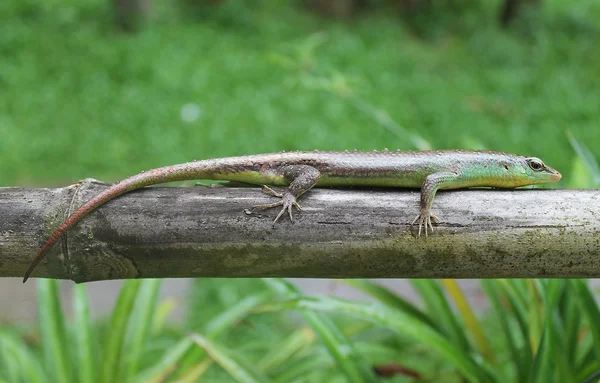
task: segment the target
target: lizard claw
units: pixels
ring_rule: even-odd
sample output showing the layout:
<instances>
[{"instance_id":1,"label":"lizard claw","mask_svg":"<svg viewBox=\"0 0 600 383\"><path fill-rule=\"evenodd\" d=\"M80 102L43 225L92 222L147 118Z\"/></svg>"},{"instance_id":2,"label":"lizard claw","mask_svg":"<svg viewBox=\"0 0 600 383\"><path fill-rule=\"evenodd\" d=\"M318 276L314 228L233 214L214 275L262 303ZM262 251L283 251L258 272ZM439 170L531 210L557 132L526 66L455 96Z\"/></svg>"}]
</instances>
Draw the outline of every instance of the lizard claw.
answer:
<instances>
[{"instance_id":1,"label":"lizard claw","mask_svg":"<svg viewBox=\"0 0 600 383\"><path fill-rule=\"evenodd\" d=\"M421 211L419 215L412 221L411 226L417 222L419 227L417 236L420 237L423 225L425 229L425 236L428 236L428 226L433 234L434 228L433 230L432 220L439 223L439 219L434 215L433 215L428 211Z\"/></svg>"},{"instance_id":2,"label":"lizard claw","mask_svg":"<svg viewBox=\"0 0 600 383\"><path fill-rule=\"evenodd\" d=\"M296 207L298 210L302 210L300 206L297 202L295 196L289 192L279 193L275 191L269 187L265 185L263 188L263 192L274 196L282 199L282 200L271 204L261 205L254 206L252 209L266 209L281 206L283 207L273 222L273 227L279 219L287 212L290 218L290 221L294 222L293 221L292 207Z\"/></svg>"}]
</instances>

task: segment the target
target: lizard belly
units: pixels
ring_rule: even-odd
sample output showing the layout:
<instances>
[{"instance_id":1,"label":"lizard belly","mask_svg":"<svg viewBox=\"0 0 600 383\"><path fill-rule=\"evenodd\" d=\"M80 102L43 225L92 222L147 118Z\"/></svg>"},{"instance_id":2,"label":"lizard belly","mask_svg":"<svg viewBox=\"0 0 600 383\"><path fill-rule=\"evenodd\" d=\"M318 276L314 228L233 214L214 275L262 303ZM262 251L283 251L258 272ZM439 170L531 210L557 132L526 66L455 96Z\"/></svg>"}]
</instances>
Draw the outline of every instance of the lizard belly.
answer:
<instances>
[{"instance_id":1,"label":"lizard belly","mask_svg":"<svg viewBox=\"0 0 600 383\"><path fill-rule=\"evenodd\" d=\"M273 172L245 171L241 171L237 172L232 172L216 173L212 175L210 179L232 181L237 181L252 184L261 185L268 184L266 185L284 186L288 184L284 177Z\"/></svg>"},{"instance_id":2,"label":"lizard belly","mask_svg":"<svg viewBox=\"0 0 600 383\"><path fill-rule=\"evenodd\" d=\"M379 176L375 175L371 176L361 176L357 177L349 176L335 176L323 174L315 186L321 187L336 186L354 186L377 187L419 188L421 188L425 177L415 174L408 174L400 176Z\"/></svg>"}]
</instances>

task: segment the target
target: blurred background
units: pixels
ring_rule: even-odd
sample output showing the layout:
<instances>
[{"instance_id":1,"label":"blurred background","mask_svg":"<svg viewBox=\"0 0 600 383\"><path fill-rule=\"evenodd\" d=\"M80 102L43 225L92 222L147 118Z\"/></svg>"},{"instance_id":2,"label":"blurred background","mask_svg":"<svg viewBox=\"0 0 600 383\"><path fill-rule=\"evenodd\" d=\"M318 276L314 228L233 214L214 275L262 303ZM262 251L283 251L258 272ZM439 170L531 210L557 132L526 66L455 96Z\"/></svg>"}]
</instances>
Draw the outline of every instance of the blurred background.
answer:
<instances>
[{"instance_id":1,"label":"blurred background","mask_svg":"<svg viewBox=\"0 0 600 383\"><path fill-rule=\"evenodd\" d=\"M286 150L419 149L469 148L498 150L537 156L563 173L563 181L550 187L573 188L599 187L600 93L600 2L593 0L294 0L67 0L29 1L5 0L0 3L0 186L60 187L88 177L111 183L142 170L199 159ZM152 287L172 338L198 328L248 296L266 289L261 280L209 280L165 281ZM0 330L28 336L25 348L36 350L45 334L35 320L44 306L33 283L24 285L17 278L0 281ZM122 282L99 282L86 285L92 317L102 323L114 317ZM269 332L267 350L299 326L296 318L259 319L241 333L252 342ZM303 292L371 301L378 298L338 281L294 280ZM477 315L485 317L491 302L478 281L462 281L460 286ZM390 291L420 306L425 293L410 281L390 280L383 283ZM57 284L68 322L78 306L77 294L70 282ZM441 361L426 361L420 373L438 382L448 367ZM139 357L149 365L160 358L162 348L154 343L149 351L142 346ZM302 381L347 381L329 366L328 375ZM231 376L215 367L206 374L216 381L230 381ZM56 378L58 373L47 360L38 368ZM393 379L410 381L415 377L396 368ZM228 338L224 345L238 344ZM75 380L76 371L66 375Z\"/></svg>"}]
</instances>

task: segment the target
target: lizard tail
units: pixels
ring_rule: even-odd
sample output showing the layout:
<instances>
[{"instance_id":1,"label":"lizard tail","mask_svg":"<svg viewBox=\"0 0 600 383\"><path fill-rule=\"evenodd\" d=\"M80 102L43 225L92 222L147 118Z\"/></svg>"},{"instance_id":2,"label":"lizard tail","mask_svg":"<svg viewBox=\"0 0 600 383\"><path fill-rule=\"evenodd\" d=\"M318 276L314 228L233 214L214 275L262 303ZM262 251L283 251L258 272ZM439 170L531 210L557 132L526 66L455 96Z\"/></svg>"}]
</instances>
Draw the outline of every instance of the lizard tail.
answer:
<instances>
[{"instance_id":1,"label":"lizard tail","mask_svg":"<svg viewBox=\"0 0 600 383\"><path fill-rule=\"evenodd\" d=\"M41 249L24 274L23 283L27 281L31 274L44 257L48 250L72 227L78 222L99 207L111 200L121 195L143 187L162 183L200 178L207 175L208 165L202 161L197 162L158 168L132 176L111 186L87 202L70 215L49 238Z\"/></svg>"}]
</instances>

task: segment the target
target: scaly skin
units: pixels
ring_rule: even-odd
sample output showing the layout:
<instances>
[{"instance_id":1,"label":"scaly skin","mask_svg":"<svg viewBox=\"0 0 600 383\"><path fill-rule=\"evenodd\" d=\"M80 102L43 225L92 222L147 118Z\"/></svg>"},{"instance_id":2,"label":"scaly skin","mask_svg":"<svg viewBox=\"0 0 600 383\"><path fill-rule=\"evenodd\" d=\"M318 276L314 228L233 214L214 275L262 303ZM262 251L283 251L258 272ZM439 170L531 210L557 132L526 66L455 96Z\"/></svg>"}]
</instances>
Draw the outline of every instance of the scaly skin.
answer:
<instances>
[{"instance_id":1,"label":"scaly skin","mask_svg":"<svg viewBox=\"0 0 600 383\"><path fill-rule=\"evenodd\" d=\"M512 188L528 185L555 182L562 178L559 172L545 165L540 159L499 152L460 150L428 151L402 151L386 152L298 152L265 154L204 160L159 168L135 175L113 185L80 207L51 235L26 272L24 278L25 282L50 248L56 243L61 236L83 218L105 203L123 194L147 186L175 181L203 179L236 181L264 185L264 191L282 199L276 203L253 207L260 208L282 207L273 224L287 211L292 220L292 205L300 209L296 199L313 187L332 186L359 186L421 188L420 211L412 224L418 221L420 237L422 227L433 229L431 219L439 221L430 211L437 189L453 189L469 187L487 187ZM283 193L277 193L265 185L287 186Z\"/></svg>"}]
</instances>

